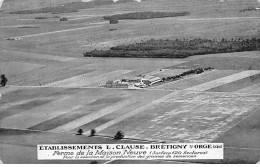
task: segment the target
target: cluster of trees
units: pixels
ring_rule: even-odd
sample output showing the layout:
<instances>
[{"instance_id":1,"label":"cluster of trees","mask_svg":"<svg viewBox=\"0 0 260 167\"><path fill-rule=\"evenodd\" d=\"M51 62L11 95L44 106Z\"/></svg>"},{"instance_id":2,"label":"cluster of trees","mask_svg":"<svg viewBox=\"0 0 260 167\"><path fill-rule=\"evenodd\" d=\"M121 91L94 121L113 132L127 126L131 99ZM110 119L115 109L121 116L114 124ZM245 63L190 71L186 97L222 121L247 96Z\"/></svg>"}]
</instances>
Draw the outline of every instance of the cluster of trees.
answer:
<instances>
[{"instance_id":1,"label":"cluster of trees","mask_svg":"<svg viewBox=\"0 0 260 167\"><path fill-rule=\"evenodd\" d=\"M59 21L68 21L68 18L64 17L63 17L59 19L61 20Z\"/></svg>"},{"instance_id":2,"label":"cluster of trees","mask_svg":"<svg viewBox=\"0 0 260 167\"><path fill-rule=\"evenodd\" d=\"M120 14L109 16L104 16L103 18L106 20L118 20L135 19L146 19L159 18L170 17L174 17L190 15L190 13L188 12L154 12L148 11L146 12L136 12Z\"/></svg>"},{"instance_id":3,"label":"cluster of trees","mask_svg":"<svg viewBox=\"0 0 260 167\"><path fill-rule=\"evenodd\" d=\"M239 11L242 12L252 11L256 11L259 10L255 7L251 7L253 6L246 8Z\"/></svg>"},{"instance_id":4,"label":"cluster of trees","mask_svg":"<svg viewBox=\"0 0 260 167\"><path fill-rule=\"evenodd\" d=\"M222 38L221 40L217 40L194 38L196 39L185 39L179 40L181 39L169 40L161 40L163 39L157 40L153 39L148 41L129 45L121 45L109 48L110 50L103 51L99 50L95 50L88 52L84 53L84 57L120 57L133 58L131 57L138 58L184 58L195 55L200 55L222 53L238 52L249 51L253 51L260 50L260 39L253 38L251 39L228 39Z\"/></svg>"},{"instance_id":5,"label":"cluster of trees","mask_svg":"<svg viewBox=\"0 0 260 167\"><path fill-rule=\"evenodd\" d=\"M119 20L117 18L113 18L109 20L110 22L110 24L115 24L119 23Z\"/></svg>"},{"instance_id":6,"label":"cluster of trees","mask_svg":"<svg viewBox=\"0 0 260 167\"><path fill-rule=\"evenodd\" d=\"M68 21L68 18L64 17L61 18L58 16L54 16L54 18L60 18L60 22L61 21ZM40 17L35 17L35 19L48 19L48 17L38 16Z\"/></svg>"},{"instance_id":7,"label":"cluster of trees","mask_svg":"<svg viewBox=\"0 0 260 167\"><path fill-rule=\"evenodd\" d=\"M214 68L208 67L206 68L199 68L190 70L178 75L168 77L164 78L162 78L162 82L177 80L185 76L193 74L200 74L204 72L205 71L211 70Z\"/></svg>"},{"instance_id":8,"label":"cluster of trees","mask_svg":"<svg viewBox=\"0 0 260 167\"><path fill-rule=\"evenodd\" d=\"M48 19L48 17L44 17L40 16L41 17L35 17L35 19Z\"/></svg>"}]
</instances>

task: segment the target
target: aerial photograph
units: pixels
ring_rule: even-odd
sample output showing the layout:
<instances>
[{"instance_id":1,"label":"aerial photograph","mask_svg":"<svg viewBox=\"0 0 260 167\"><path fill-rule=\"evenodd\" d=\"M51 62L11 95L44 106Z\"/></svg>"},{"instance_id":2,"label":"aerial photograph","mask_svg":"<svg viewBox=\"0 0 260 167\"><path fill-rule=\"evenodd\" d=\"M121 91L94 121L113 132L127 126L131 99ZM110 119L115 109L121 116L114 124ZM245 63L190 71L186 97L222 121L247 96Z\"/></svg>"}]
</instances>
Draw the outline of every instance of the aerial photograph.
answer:
<instances>
[{"instance_id":1,"label":"aerial photograph","mask_svg":"<svg viewBox=\"0 0 260 167\"><path fill-rule=\"evenodd\" d=\"M0 0L0 164L201 164L260 164L260 0ZM102 145L120 150L131 151L131 156L144 152L133 151L149 145L158 151L150 154L154 158L122 158L120 151L112 153L116 158L91 158L83 157L76 160L68 157L74 152L58 152L63 149L62 145L84 145L85 150L96 149L98 154ZM46 155L40 153L42 144L56 146L44 151L57 150L51 156L63 156L64 159L38 158ZM223 143L223 158L214 158L210 153L214 148L209 149L211 143ZM205 152L184 151L189 144L198 143L195 147L210 150ZM181 158L177 158L173 148L183 149ZM170 149L172 158L164 157ZM199 158L202 154L209 154L207 158ZM198 158L186 158L194 156Z\"/></svg>"}]
</instances>

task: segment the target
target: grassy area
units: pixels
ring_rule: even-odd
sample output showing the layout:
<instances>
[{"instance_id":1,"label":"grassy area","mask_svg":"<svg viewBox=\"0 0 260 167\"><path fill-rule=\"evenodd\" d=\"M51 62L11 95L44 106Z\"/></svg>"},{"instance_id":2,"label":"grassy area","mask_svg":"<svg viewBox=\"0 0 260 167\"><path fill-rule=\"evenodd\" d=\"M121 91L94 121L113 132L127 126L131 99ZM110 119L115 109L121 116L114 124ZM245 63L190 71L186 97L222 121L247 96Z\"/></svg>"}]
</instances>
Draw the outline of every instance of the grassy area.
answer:
<instances>
[{"instance_id":1,"label":"grassy area","mask_svg":"<svg viewBox=\"0 0 260 167\"><path fill-rule=\"evenodd\" d=\"M25 10L10 12L10 14L28 14L43 13L51 13L55 14L60 13L65 13L78 12L78 9L71 8L71 7L64 6L61 6L57 7L48 7L40 9L29 10Z\"/></svg>"},{"instance_id":2,"label":"grassy area","mask_svg":"<svg viewBox=\"0 0 260 167\"><path fill-rule=\"evenodd\" d=\"M209 55L205 55L205 57L201 56L192 57L196 59L197 60L195 60L181 64L182 65L180 66L173 66L172 68L178 68L182 69L182 67L181 66L183 66L186 68L191 69L201 67L199 68L204 68L209 66L220 70L259 70L260 68L260 57L252 57L260 53L257 51L255 52L242 52L238 53L238 52L233 53L221 54ZM246 57L242 57L241 55L248 56Z\"/></svg>"},{"instance_id":3,"label":"grassy area","mask_svg":"<svg viewBox=\"0 0 260 167\"><path fill-rule=\"evenodd\" d=\"M66 3L66 4L55 7L47 7L39 9L26 10L22 10L11 12L9 13L12 14L26 14L43 13L65 13L78 12L78 10L83 9L94 8L92 7L98 6L116 4L111 0L94 0L96 1L84 2L78 2ZM116 3L121 3L133 2L133 0L127 0L125 1L120 1Z\"/></svg>"},{"instance_id":4,"label":"grassy area","mask_svg":"<svg viewBox=\"0 0 260 167\"><path fill-rule=\"evenodd\" d=\"M103 18L106 20L119 20L136 19L146 19L159 18L170 17L174 17L190 15L190 13L188 12L155 12L147 11L145 12L136 12L120 14L109 16L104 16Z\"/></svg>"},{"instance_id":5,"label":"grassy area","mask_svg":"<svg viewBox=\"0 0 260 167\"><path fill-rule=\"evenodd\" d=\"M0 38L4 38L34 34L38 34L47 32L78 28L85 26L89 23L97 23L98 28L94 28L74 30L69 33L56 33L30 37L18 42L12 41L4 41L2 45L14 48L21 48L36 52L58 54L62 56L66 55L76 57L82 57L82 53L96 49L104 50L117 45L138 43L142 40L158 39L195 38L209 39L220 38L249 38L258 36L259 32L257 27L260 22L258 18L245 18L237 19L237 17L257 17L260 13L256 12L239 12L239 10L254 5L253 3L245 4L245 1L241 4L236 2L220 3L205 1L176 1L164 0L159 3L154 0L147 0L140 3L115 3L111 5L101 6L94 8L90 8L86 10L79 10L79 12L59 14L59 18L66 17L70 20L66 22L61 22L57 19L53 19L54 15L47 13L41 14L39 13L31 15L11 15L5 14L6 17L1 17L1 26L26 25L34 25L41 28L21 28L17 30L13 28L1 28ZM103 21L103 16L108 16L121 13L138 12L142 11L167 12L176 12L187 11L191 12L191 16L179 17L168 17L163 19L159 18L138 20L132 20L122 21L118 24L112 25L108 22ZM45 20L35 20L35 17L49 17ZM110 29L118 29L115 31L110 31ZM214 19L223 17L225 19Z\"/></svg>"},{"instance_id":6,"label":"grassy area","mask_svg":"<svg viewBox=\"0 0 260 167\"><path fill-rule=\"evenodd\" d=\"M115 47L111 47L109 51L92 50L94 51L84 53L84 57L123 57L130 58L128 57L145 58L185 58L190 56L199 55L211 54L222 53L239 52L248 51L253 51L260 50L260 39L253 38L251 39L235 39L228 40L230 39L213 40L196 38L190 40L186 39L164 40L157 40L153 39L148 41L129 45L120 45Z\"/></svg>"}]
</instances>

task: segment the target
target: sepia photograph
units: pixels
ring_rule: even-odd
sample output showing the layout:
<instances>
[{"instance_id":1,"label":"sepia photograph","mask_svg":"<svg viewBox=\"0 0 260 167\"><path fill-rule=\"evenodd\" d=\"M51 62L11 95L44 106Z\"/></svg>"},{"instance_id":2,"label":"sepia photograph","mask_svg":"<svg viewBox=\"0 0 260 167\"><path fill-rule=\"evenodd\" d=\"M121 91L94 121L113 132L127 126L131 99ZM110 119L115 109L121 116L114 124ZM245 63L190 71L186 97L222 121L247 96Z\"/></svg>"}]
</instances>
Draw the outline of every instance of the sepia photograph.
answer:
<instances>
[{"instance_id":1,"label":"sepia photograph","mask_svg":"<svg viewBox=\"0 0 260 167\"><path fill-rule=\"evenodd\" d=\"M256 164L260 165L260 0L0 0L0 164L153 164Z\"/></svg>"}]
</instances>

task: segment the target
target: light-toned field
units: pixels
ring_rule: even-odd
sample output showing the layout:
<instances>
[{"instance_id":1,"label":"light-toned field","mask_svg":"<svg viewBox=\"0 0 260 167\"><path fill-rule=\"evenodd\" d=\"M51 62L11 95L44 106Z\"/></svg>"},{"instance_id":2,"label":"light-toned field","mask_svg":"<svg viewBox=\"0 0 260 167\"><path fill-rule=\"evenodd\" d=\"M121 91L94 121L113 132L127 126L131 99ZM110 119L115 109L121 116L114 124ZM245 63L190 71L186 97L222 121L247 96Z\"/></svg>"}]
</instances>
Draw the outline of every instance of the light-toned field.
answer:
<instances>
[{"instance_id":1,"label":"light-toned field","mask_svg":"<svg viewBox=\"0 0 260 167\"><path fill-rule=\"evenodd\" d=\"M158 104L151 107L144 108L143 111L125 120L103 130L101 133L108 134L115 133L120 126L120 130L124 131L128 137L144 139L157 140L159 141L164 140L168 142L210 142L217 137L217 136L236 124L245 116L251 113L259 106L258 104L260 99L258 96L236 95L231 95L227 93L218 94L182 91L175 92L169 97Z\"/></svg>"},{"instance_id":2,"label":"light-toned field","mask_svg":"<svg viewBox=\"0 0 260 167\"><path fill-rule=\"evenodd\" d=\"M191 70L189 69L159 69L161 70L157 70L146 74L147 75L151 75L156 76L161 78L166 77L179 75L185 72Z\"/></svg>"},{"instance_id":3,"label":"light-toned field","mask_svg":"<svg viewBox=\"0 0 260 167\"><path fill-rule=\"evenodd\" d=\"M104 111L100 109L110 110L118 103L120 107L115 110L115 111L134 103L134 102L138 101L138 96L148 100L149 103L150 99L148 97L154 95L153 91L148 93L149 96L144 95L142 96L142 92L136 91L105 89L100 88L96 89L71 89L57 88L29 88L24 90L20 90L21 95L27 94L28 98L32 97L30 100L26 98L22 101L17 102L13 100L13 102L7 106L5 105L2 106L1 117L1 127L26 129L34 126L33 130L34 129L39 130L48 129L52 129L64 124L67 122L70 122L85 115L94 114L99 111L100 112ZM7 100L12 98L12 96L16 96L17 100L22 98L17 90L3 95L1 97ZM42 89L46 92L45 97L35 97L37 94L39 89ZM39 124L46 121L45 126L37 126L42 128L37 129L34 125ZM159 94L167 94L167 92L163 92L161 93L156 93L154 98L162 95ZM61 90L57 92L51 90L57 90L55 89ZM25 92L32 92L31 95ZM120 105L122 100L124 105ZM125 98L127 103L123 102ZM48 128L48 126L52 126L53 128ZM77 128L77 126L69 128ZM106 108L109 107L110 105L112 108ZM146 100L143 101L144 104ZM30 119L33 117L35 119ZM130 98L129 101L127 99Z\"/></svg>"},{"instance_id":4,"label":"light-toned field","mask_svg":"<svg viewBox=\"0 0 260 167\"><path fill-rule=\"evenodd\" d=\"M108 136L112 136L119 130L123 130L127 138L144 139L154 141L181 142L211 142L237 124L246 117L251 114L259 107L260 95L220 93L181 91L137 90L123 90L96 88L96 89L49 88L45 88L22 88L4 93L0 105L1 127L11 129L24 129L53 132L58 136L66 133L71 134L76 133L77 129L82 128L87 136L91 129L95 128L98 134L103 134ZM1 143L5 143L2 147L5 150L11 147L18 140L9 141L10 146L6 147L5 137ZM42 92L41 97L36 96ZM47 134L48 141L51 140ZM256 160L251 158L250 162ZM237 157L231 156L236 160ZM5 162L11 162L4 159ZM12 99L12 103L8 100ZM245 162L248 162L245 158Z\"/></svg>"},{"instance_id":5,"label":"light-toned field","mask_svg":"<svg viewBox=\"0 0 260 167\"><path fill-rule=\"evenodd\" d=\"M247 52L239 52L241 53L236 53L218 54L214 55L213 53L212 55L194 56L190 57L186 60L191 60L186 63L181 64L174 67L175 68L183 68L180 66L185 66L185 68L189 68L191 69L201 67L207 67L209 66L216 69L225 70L256 70L260 69L260 63L259 52L251 52L253 53Z\"/></svg>"},{"instance_id":6,"label":"light-toned field","mask_svg":"<svg viewBox=\"0 0 260 167\"><path fill-rule=\"evenodd\" d=\"M253 93L258 94L260 94L260 84L258 83L259 84L255 84L251 86L248 86L248 87L237 90L236 92L240 93L244 93L255 94Z\"/></svg>"},{"instance_id":7,"label":"light-toned field","mask_svg":"<svg viewBox=\"0 0 260 167\"><path fill-rule=\"evenodd\" d=\"M9 76L16 74L19 74L33 70L37 68L41 67L41 65L28 63L14 62L4 62L0 63L0 72L1 74L5 74Z\"/></svg>"},{"instance_id":8,"label":"light-toned field","mask_svg":"<svg viewBox=\"0 0 260 167\"><path fill-rule=\"evenodd\" d=\"M245 71L238 73L225 77L208 82L192 87L185 89L188 90L201 91L205 91L210 90L217 87L230 83L249 77L256 75L260 73L260 71L254 70L248 70L250 71Z\"/></svg>"},{"instance_id":9,"label":"light-toned field","mask_svg":"<svg viewBox=\"0 0 260 167\"><path fill-rule=\"evenodd\" d=\"M66 87L64 86L71 87L80 87L92 85L96 85L97 87L102 85L104 84L99 84L97 83L104 82L105 82L111 78L111 80L113 80L112 78L117 79L115 78L119 78L125 74L132 72L133 71L125 70L116 70L118 71L109 72L105 74L101 74L99 75L96 73L91 73L90 76L83 75L76 77L74 77L61 81L47 85L48 86L55 86Z\"/></svg>"},{"instance_id":10,"label":"light-toned field","mask_svg":"<svg viewBox=\"0 0 260 167\"><path fill-rule=\"evenodd\" d=\"M3 100L13 99L12 96L16 96L17 100L10 103L2 102L1 107L1 127L16 129L26 129L56 132L68 132L75 133L77 128L83 128L87 132L95 125L98 132L108 135L112 135L119 130L123 130L128 137L135 138L155 140L165 140L169 142L210 142L220 134L250 113L259 106L260 97L255 95L220 93L209 93L182 91L174 91L174 92L151 90L142 91L138 90L124 90L104 89L100 88L96 89L71 89L57 88L27 88L23 90L16 90L2 95ZM45 93L44 97L34 97L38 94L39 89L43 89ZM21 101L20 99L25 93L28 97Z\"/></svg>"},{"instance_id":11,"label":"light-toned field","mask_svg":"<svg viewBox=\"0 0 260 167\"><path fill-rule=\"evenodd\" d=\"M258 88L260 81L260 75L259 74L239 80L226 84L210 89L209 91L214 92L235 92L242 93L255 94L259 94L259 86Z\"/></svg>"}]
</instances>

